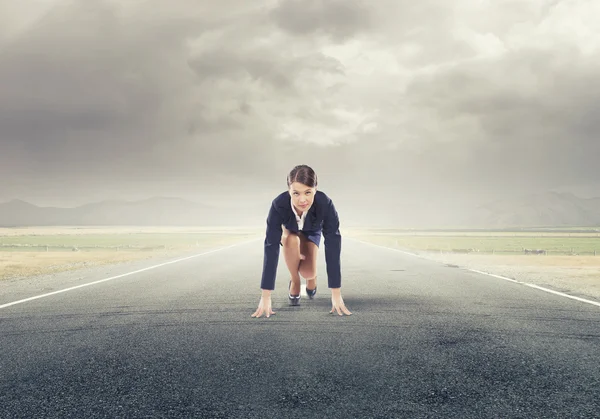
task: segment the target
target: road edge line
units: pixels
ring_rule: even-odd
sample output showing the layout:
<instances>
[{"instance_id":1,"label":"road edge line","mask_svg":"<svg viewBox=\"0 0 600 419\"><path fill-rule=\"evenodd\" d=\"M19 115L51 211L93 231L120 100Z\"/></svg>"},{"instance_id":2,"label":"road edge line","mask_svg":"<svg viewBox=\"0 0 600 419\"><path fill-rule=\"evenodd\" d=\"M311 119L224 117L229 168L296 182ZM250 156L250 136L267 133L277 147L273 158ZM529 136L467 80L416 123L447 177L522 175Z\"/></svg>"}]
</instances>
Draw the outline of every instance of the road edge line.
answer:
<instances>
[{"instance_id":1,"label":"road edge line","mask_svg":"<svg viewBox=\"0 0 600 419\"><path fill-rule=\"evenodd\" d=\"M491 273L474 269L462 267L462 269L477 273L482 274L501 279L540 290L546 292L572 299L582 302L600 307L600 302L598 302L575 296L543 287L538 285L516 280L514 279ZM438 263L443 263L433 259L431 259L418 254L372 243L349 237L350 239L361 243L394 251Z\"/></svg>"},{"instance_id":2,"label":"road edge line","mask_svg":"<svg viewBox=\"0 0 600 419\"><path fill-rule=\"evenodd\" d=\"M261 240L264 238L261 237L251 240L216 249L214 249L201 253L184 257L166 262L133 271L107 278L75 286L64 289L51 292L3 304L0 305L0 309L45 297L96 284L120 278L156 268L175 263L212 253L233 247L251 243L255 241Z\"/></svg>"}]
</instances>

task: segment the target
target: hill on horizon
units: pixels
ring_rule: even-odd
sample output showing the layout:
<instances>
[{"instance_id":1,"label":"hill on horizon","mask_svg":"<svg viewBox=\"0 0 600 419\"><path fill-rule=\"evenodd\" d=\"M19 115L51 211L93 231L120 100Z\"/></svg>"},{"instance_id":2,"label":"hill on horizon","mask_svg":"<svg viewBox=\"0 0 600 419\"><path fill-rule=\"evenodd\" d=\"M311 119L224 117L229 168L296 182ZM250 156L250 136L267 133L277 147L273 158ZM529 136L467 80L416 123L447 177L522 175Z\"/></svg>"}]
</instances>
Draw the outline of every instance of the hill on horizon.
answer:
<instances>
[{"instance_id":1,"label":"hill on horizon","mask_svg":"<svg viewBox=\"0 0 600 419\"><path fill-rule=\"evenodd\" d=\"M153 197L136 201L110 200L89 203L72 208L42 207L17 199L0 204L0 226L7 227L23 226L80 225L114 226L123 225L168 226L185 226L264 225L268 210L265 205L221 206L199 203L176 197ZM449 216L441 212L427 219L409 220L402 227L412 227L425 228L430 225L442 228L446 226L456 228L488 228L567 227L600 226L600 198L580 198L571 193L546 192L493 201L470 209L458 216ZM351 213L352 208L338 207L343 225L387 226L396 227L399 223L395 214L378 214L374 217L373 212L357 211Z\"/></svg>"},{"instance_id":2,"label":"hill on horizon","mask_svg":"<svg viewBox=\"0 0 600 419\"><path fill-rule=\"evenodd\" d=\"M116 226L122 225L166 226L235 225L256 224L257 218L265 218L259 212L247 211L243 213L227 208L189 201L185 199L174 197L153 197L146 199L134 201L118 200L109 200L90 203L71 208L51 207L41 207L19 199L0 204L0 226L21 226L82 225Z\"/></svg>"}]
</instances>

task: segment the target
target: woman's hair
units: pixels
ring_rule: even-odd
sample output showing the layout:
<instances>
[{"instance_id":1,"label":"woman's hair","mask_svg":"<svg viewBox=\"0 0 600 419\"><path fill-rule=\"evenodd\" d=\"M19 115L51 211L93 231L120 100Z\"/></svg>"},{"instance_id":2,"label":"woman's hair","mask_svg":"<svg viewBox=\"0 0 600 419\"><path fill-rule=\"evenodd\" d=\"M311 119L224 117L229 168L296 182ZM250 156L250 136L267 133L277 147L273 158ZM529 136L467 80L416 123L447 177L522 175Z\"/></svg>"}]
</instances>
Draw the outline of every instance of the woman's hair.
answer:
<instances>
[{"instance_id":1,"label":"woman's hair","mask_svg":"<svg viewBox=\"0 0 600 419\"><path fill-rule=\"evenodd\" d=\"M317 176L313 169L306 165L298 165L293 168L290 172L287 177L287 183L288 189L293 182L298 182L310 187L317 187Z\"/></svg>"}]
</instances>

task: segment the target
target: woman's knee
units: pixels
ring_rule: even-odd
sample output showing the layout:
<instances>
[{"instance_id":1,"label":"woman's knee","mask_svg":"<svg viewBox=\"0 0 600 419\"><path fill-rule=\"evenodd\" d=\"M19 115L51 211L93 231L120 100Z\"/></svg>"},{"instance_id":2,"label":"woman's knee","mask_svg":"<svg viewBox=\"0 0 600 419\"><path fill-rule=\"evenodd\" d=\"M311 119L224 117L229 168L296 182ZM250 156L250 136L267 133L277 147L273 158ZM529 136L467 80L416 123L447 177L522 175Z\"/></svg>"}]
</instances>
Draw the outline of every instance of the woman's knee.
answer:
<instances>
[{"instance_id":1,"label":"woman's knee","mask_svg":"<svg viewBox=\"0 0 600 419\"><path fill-rule=\"evenodd\" d=\"M300 242L300 240L299 236L295 233L290 233L284 236L283 235L281 242L284 247L288 247L299 246Z\"/></svg>"},{"instance_id":2,"label":"woman's knee","mask_svg":"<svg viewBox=\"0 0 600 419\"><path fill-rule=\"evenodd\" d=\"M312 279L316 277L317 273L316 266L309 266L312 264L304 264L305 261L302 261L301 265L299 269L299 274L306 279Z\"/></svg>"}]
</instances>

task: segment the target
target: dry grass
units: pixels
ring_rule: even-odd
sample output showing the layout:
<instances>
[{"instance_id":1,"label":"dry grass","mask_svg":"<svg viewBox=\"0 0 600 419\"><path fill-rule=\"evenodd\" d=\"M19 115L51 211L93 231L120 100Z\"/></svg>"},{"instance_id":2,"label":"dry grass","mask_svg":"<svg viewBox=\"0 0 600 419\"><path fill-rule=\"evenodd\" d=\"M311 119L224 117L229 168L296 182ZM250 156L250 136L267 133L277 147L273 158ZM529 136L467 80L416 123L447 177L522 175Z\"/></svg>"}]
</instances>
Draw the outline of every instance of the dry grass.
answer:
<instances>
[{"instance_id":1,"label":"dry grass","mask_svg":"<svg viewBox=\"0 0 600 419\"><path fill-rule=\"evenodd\" d=\"M0 236L12 240L30 236L32 241L35 237L59 237L67 242L74 236L85 238L100 242L109 241L120 241L120 237L135 233L143 233L147 236L146 243L155 242L158 235L161 240L167 240L168 245L161 247L151 246L135 249L122 248L118 250L99 247L88 251L57 250L47 251L23 251L12 249L4 252L0 247L0 279L22 278L36 275L57 273L91 267L159 257L169 257L185 253L198 252L247 240L256 237L257 229L239 229L230 227L214 228L195 227L191 228L153 227L83 227L46 227L0 228ZM193 244L189 240L190 233L194 235Z\"/></svg>"},{"instance_id":2,"label":"dry grass","mask_svg":"<svg viewBox=\"0 0 600 419\"><path fill-rule=\"evenodd\" d=\"M74 270L82 268L123 262L148 258L157 256L156 252L148 253L121 251L123 252L105 251L97 251L93 252L0 252L0 279L16 278Z\"/></svg>"}]
</instances>

